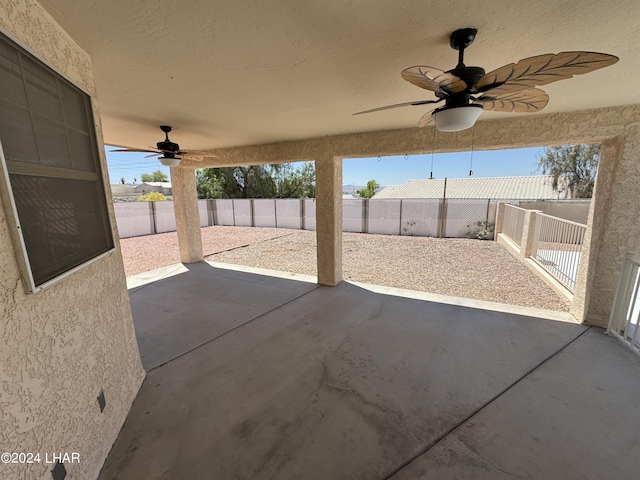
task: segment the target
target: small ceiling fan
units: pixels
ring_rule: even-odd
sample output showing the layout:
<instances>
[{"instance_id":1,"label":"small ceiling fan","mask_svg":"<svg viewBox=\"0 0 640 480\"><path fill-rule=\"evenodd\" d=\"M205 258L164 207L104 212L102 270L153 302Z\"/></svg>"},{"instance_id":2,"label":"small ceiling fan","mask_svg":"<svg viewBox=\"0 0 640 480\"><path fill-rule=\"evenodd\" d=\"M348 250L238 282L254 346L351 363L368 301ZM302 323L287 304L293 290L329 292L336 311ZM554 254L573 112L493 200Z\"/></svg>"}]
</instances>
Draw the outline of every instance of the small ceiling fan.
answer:
<instances>
[{"instance_id":1,"label":"small ceiling fan","mask_svg":"<svg viewBox=\"0 0 640 480\"><path fill-rule=\"evenodd\" d=\"M147 149L135 149L131 148L125 149L112 150L109 152L148 152L153 153L145 158L158 156L158 160L165 166L172 167L178 166L182 158L193 160L201 160L206 157L213 158L218 157L206 151L190 150L180 150L179 144L170 141L168 135L172 130L171 126L164 125L159 127L165 134L165 140L157 143L157 148L150 147Z\"/></svg>"},{"instance_id":2,"label":"small ceiling fan","mask_svg":"<svg viewBox=\"0 0 640 480\"><path fill-rule=\"evenodd\" d=\"M465 28L454 31L450 37L450 47L458 51L458 63L456 67L447 71L428 66L414 66L401 71L402 78L419 87L434 92L438 100L421 100L385 106L355 113L354 115L368 113L405 106L417 106L445 102L444 106L431 110L422 116L418 124L421 128L434 121L438 130L449 132L464 130L473 126L484 109L505 112L537 112L547 105L549 97L543 90L535 87L589 72L614 64L618 61L618 57L602 53L579 51L562 52L557 54L547 54L525 58L514 64L509 64L487 73L483 68L464 65L464 51L475 39L477 28Z\"/></svg>"}]
</instances>

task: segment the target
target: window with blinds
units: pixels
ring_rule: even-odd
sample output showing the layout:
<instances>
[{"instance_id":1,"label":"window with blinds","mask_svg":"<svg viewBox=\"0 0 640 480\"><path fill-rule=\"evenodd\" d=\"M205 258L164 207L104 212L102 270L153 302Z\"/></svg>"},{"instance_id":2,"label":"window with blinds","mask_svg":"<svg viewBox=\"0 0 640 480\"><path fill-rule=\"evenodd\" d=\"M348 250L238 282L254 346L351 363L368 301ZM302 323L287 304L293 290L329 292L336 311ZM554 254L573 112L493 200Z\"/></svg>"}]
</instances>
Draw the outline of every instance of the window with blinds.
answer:
<instances>
[{"instance_id":1,"label":"window with blinds","mask_svg":"<svg viewBox=\"0 0 640 480\"><path fill-rule=\"evenodd\" d=\"M0 142L5 179L14 205L15 227L26 252L25 262L30 271L33 291L63 274L112 249L114 245L110 224L101 172L90 97L56 73L6 37L0 33Z\"/></svg>"}]
</instances>

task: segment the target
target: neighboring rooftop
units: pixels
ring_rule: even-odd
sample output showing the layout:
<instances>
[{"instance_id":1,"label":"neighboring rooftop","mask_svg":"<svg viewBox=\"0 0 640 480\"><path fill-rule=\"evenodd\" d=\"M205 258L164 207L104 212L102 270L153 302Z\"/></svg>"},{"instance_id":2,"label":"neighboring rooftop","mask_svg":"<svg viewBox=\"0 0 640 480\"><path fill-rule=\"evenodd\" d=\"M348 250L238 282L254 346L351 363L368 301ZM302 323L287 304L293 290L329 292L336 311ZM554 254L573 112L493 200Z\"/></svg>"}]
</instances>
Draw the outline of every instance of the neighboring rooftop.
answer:
<instances>
[{"instance_id":1,"label":"neighboring rooftop","mask_svg":"<svg viewBox=\"0 0 640 480\"><path fill-rule=\"evenodd\" d=\"M136 186L138 186L144 184L149 186L167 188L171 188L172 186L171 182L141 182L143 183Z\"/></svg>"},{"instance_id":2,"label":"neighboring rooftop","mask_svg":"<svg viewBox=\"0 0 640 480\"><path fill-rule=\"evenodd\" d=\"M538 175L536 176L500 177L478 178L434 179L409 180L405 185L391 185L383 188L373 197L374 199L397 198L442 198L445 193L445 179L446 181L446 198L488 198L511 199L562 199L567 198L566 193L554 190L552 186L552 176Z\"/></svg>"}]
</instances>

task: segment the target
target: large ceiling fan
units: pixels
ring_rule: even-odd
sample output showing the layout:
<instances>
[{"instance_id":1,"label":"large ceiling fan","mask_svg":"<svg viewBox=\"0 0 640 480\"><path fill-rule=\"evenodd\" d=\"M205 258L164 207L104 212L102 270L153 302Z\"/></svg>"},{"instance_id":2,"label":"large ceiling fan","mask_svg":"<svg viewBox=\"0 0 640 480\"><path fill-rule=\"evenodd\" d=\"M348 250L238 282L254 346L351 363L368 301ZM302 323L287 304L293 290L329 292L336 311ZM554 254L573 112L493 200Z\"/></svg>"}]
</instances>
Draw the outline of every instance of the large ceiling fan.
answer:
<instances>
[{"instance_id":1,"label":"large ceiling fan","mask_svg":"<svg viewBox=\"0 0 640 480\"><path fill-rule=\"evenodd\" d=\"M422 116L418 124L421 128L434 121L438 130L450 132L463 130L472 127L483 110L491 110L505 112L537 112L547 105L549 97L543 90L535 87L589 72L614 64L618 61L618 57L602 53L579 51L562 52L557 54L546 54L523 59L515 64L509 64L487 73L482 68L464 65L464 50L473 43L477 32L476 28L465 28L454 31L450 37L450 46L459 52L457 66L451 70L445 71L429 66L414 66L401 71L402 78L419 87L434 92L438 100L421 100L385 106L355 113L355 115L406 106L417 106L445 102L444 106L431 110Z\"/></svg>"},{"instance_id":2,"label":"large ceiling fan","mask_svg":"<svg viewBox=\"0 0 640 480\"><path fill-rule=\"evenodd\" d=\"M146 157L158 156L158 160L165 166L172 167L178 166L182 158L193 160L201 160L206 157L213 158L217 158L216 156L206 151L190 150L180 150L179 144L170 141L168 135L173 127L164 125L159 127L165 134L165 140L161 141L156 144L157 148L150 147L147 149L134 149L130 148L126 149L111 150L111 152L148 152L152 154Z\"/></svg>"}]
</instances>

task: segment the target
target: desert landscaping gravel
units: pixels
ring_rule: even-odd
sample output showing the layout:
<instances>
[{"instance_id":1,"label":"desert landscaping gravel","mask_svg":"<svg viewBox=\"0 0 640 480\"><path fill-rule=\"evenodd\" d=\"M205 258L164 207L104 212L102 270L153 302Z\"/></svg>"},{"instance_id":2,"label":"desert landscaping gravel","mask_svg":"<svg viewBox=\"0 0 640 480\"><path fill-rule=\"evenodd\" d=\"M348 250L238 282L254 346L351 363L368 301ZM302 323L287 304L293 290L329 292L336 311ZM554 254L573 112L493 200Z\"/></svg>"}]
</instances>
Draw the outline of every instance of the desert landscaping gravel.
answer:
<instances>
[{"instance_id":1,"label":"desert landscaping gravel","mask_svg":"<svg viewBox=\"0 0 640 480\"><path fill-rule=\"evenodd\" d=\"M169 232L160 234L120 239L126 275L128 276L170 265L180 263L180 259L177 232ZM205 257L215 253L257 243L277 237L290 234L291 230L271 228L253 228L226 226L202 227L201 234L203 245L203 252Z\"/></svg>"},{"instance_id":2,"label":"desert landscaping gravel","mask_svg":"<svg viewBox=\"0 0 640 480\"><path fill-rule=\"evenodd\" d=\"M349 280L446 295L552 310L568 311L568 300L558 294L537 275L496 242L467 239L441 239L422 237L343 233L343 278ZM317 276L316 261L316 232L283 229L215 226L202 229L203 249L207 260ZM180 262L176 232L121 239L126 274L130 275Z\"/></svg>"}]
</instances>

